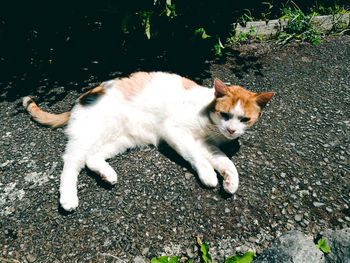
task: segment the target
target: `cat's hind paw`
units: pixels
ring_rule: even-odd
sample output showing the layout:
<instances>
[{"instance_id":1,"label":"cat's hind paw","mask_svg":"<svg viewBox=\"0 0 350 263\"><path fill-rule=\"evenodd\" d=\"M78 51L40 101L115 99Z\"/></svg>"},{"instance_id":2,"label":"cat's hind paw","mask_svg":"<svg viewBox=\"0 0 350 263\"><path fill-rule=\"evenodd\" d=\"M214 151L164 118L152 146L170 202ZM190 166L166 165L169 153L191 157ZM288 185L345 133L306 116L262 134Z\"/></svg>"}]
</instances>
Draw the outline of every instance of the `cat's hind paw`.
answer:
<instances>
[{"instance_id":1,"label":"cat's hind paw","mask_svg":"<svg viewBox=\"0 0 350 263\"><path fill-rule=\"evenodd\" d=\"M103 180L108 183L112 185L116 184L117 182L117 175L113 169L108 169L110 170L102 173L101 172L101 176L102 180Z\"/></svg>"}]
</instances>

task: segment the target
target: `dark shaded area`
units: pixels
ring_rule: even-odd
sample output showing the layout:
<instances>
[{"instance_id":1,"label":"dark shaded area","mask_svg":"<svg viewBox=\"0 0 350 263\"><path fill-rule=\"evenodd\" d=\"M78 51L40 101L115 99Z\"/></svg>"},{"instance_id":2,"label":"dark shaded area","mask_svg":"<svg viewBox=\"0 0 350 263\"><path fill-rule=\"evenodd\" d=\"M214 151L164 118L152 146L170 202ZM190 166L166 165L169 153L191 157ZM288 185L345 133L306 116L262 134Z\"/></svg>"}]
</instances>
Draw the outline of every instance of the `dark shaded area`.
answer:
<instances>
[{"instance_id":1,"label":"dark shaded area","mask_svg":"<svg viewBox=\"0 0 350 263\"><path fill-rule=\"evenodd\" d=\"M179 155L174 149L169 146L166 142L162 141L157 148L162 154L172 161L176 163L182 167L186 167L187 169L193 173L195 173L193 169L190 164ZM239 151L240 145L238 139L237 139L230 141L222 145L221 145L220 149L230 158Z\"/></svg>"},{"instance_id":2,"label":"dark shaded area","mask_svg":"<svg viewBox=\"0 0 350 263\"><path fill-rule=\"evenodd\" d=\"M157 148L165 157L179 165L179 166L184 167L191 173L196 175L197 181L199 185L203 188L208 188L201 181L198 177L197 173L195 171L189 163L172 148L166 143L167 142L162 141ZM231 158L239 151L240 147L239 141L240 140L237 139L230 141L222 145L221 145L220 149L230 158ZM223 180L222 176L218 174L219 186L219 193L222 198L226 199L232 197L232 195L226 192L223 187Z\"/></svg>"},{"instance_id":3,"label":"dark shaded area","mask_svg":"<svg viewBox=\"0 0 350 263\"><path fill-rule=\"evenodd\" d=\"M208 61L213 59L213 44L217 42L217 37L224 39L232 29L232 23L239 21L241 16L248 12L251 17L261 17L261 13L269 17L277 17L284 5L277 0L269 1L270 7L263 1L198 1L173 0L176 15L171 19L164 13L165 1L135 1L131 2L103 0L90 2L76 1L3 1L0 5L0 36L1 42L0 65L1 74L0 85L1 89L0 100L15 100L20 97L29 94L50 100L61 100L70 89L80 91L87 83L98 82L111 78L122 76L138 70L151 71L159 70L174 72L191 78L200 83L203 78L207 77ZM151 40L147 39L142 25L141 12L154 12L151 18ZM194 35L194 31L202 26L211 37L204 40ZM294 1L301 9L308 9L314 5L314 1ZM316 4L326 6L333 5L334 1L321 0ZM233 73L238 75L247 70L244 65ZM51 90L58 87L64 87L59 93ZM238 59L237 63L241 65L245 63ZM344 0L337 3L346 4Z\"/></svg>"}]
</instances>

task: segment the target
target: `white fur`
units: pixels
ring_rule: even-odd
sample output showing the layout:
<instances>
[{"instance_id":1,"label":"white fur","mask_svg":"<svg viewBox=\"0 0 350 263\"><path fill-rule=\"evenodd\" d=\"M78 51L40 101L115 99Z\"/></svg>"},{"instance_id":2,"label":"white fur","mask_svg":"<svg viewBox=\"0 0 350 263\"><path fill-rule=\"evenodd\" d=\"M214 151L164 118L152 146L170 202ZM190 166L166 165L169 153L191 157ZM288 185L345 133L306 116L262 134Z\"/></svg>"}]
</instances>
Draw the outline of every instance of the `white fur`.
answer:
<instances>
[{"instance_id":1,"label":"white fur","mask_svg":"<svg viewBox=\"0 0 350 263\"><path fill-rule=\"evenodd\" d=\"M139 93L128 99L115 87L117 79L105 83L106 94L102 95L93 105L85 106L78 104L73 108L66 132L69 139L64 156L64 167L61 175L60 196L60 202L63 208L69 211L74 209L78 206L77 187L77 178L81 168L85 165L94 172L98 173L107 181L113 184L117 183L117 175L114 169L104 160L123 152L127 149L143 145L152 144L156 145L162 139L175 149L179 154L193 166L202 182L209 187L214 187L219 183L214 169L224 176L224 189L230 193L234 193L238 187L238 173L233 163L212 142L221 142L228 139L232 139L243 133L244 129L236 120L241 114L240 104L232 111L235 117L233 121L223 122L216 116L209 117L204 110L214 98L214 90L201 87L195 87L186 91L182 86L181 77L173 74L157 72L151 82ZM232 127L238 132L233 136L227 135L226 127Z\"/></svg>"},{"instance_id":2,"label":"white fur","mask_svg":"<svg viewBox=\"0 0 350 263\"><path fill-rule=\"evenodd\" d=\"M244 134L245 130L250 126L245 123L241 122L241 120L240 120L244 115L244 111L241 105L241 103L239 99L236 104L229 113L233 116L228 120L224 120L214 113L211 113L210 116L213 121L217 126L220 131L224 136L225 138L230 140L235 139L239 137ZM229 131L230 129L235 131L232 135Z\"/></svg>"}]
</instances>

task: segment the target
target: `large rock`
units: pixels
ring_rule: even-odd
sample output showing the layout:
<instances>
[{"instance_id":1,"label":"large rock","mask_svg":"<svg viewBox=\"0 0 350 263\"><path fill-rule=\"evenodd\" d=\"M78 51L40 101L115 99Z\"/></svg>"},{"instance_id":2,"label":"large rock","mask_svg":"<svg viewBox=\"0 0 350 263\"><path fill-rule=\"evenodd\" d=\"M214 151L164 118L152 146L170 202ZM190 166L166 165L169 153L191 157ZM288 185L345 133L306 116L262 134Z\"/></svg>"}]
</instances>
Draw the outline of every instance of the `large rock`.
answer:
<instances>
[{"instance_id":1,"label":"large rock","mask_svg":"<svg viewBox=\"0 0 350 263\"><path fill-rule=\"evenodd\" d=\"M275 240L273 244L268 247L258 259L253 261L255 263L324 263L325 259L323 253L317 249L313 241L313 237L306 237L302 232L298 231L290 231L285 233Z\"/></svg>"},{"instance_id":2,"label":"large rock","mask_svg":"<svg viewBox=\"0 0 350 263\"><path fill-rule=\"evenodd\" d=\"M326 239L326 244L330 247L331 251L330 253L326 254L326 262L333 263L350 263L350 228L344 228L346 229L339 230L335 230L335 231L328 229L320 233L321 237L322 238Z\"/></svg>"}]
</instances>

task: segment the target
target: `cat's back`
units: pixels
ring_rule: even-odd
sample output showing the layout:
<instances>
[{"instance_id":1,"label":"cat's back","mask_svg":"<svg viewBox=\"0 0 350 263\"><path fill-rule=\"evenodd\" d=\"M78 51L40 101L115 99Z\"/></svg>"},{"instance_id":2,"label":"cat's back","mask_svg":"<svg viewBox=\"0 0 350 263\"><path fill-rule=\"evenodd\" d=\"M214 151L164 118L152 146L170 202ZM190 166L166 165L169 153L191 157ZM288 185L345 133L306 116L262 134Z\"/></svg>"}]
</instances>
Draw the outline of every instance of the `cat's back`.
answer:
<instances>
[{"instance_id":1,"label":"cat's back","mask_svg":"<svg viewBox=\"0 0 350 263\"><path fill-rule=\"evenodd\" d=\"M146 96L150 96L149 100L155 100L158 98L162 98L163 100L169 98L175 98L171 96L177 95L178 96L185 95L184 91L189 90L196 87L201 87L197 83L179 75L170 73L162 72L137 72L132 74L126 78L117 79L115 82L115 87L116 91L121 92L126 100L134 100L140 97Z\"/></svg>"},{"instance_id":2,"label":"cat's back","mask_svg":"<svg viewBox=\"0 0 350 263\"><path fill-rule=\"evenodd\" d=\"M202 87L193 81L189 79L176 74L161 72L136 72L127 77L108 81L103 83L99 86L82 95L79 100L79 108L101 108L101 111L118 114L130 111L142 111L145 113L151 111L155 113L164 114L189 107L193 107L205 103L209 103L213 96L213 92L206 88ZM95 107L88 107L93 104Z\"/></svg>"}]
</instances>

